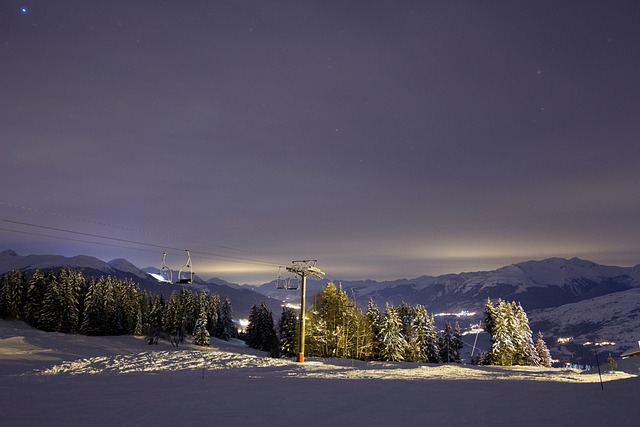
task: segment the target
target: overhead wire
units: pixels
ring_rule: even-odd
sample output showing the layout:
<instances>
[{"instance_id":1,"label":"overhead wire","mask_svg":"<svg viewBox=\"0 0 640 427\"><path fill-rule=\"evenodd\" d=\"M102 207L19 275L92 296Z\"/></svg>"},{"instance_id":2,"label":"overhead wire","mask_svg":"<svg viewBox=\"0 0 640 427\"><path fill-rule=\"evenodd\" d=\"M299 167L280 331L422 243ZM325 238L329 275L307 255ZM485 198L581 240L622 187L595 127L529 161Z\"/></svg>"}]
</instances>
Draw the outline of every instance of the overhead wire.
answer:
<instances>
[{"instance_id":1,"label":"overhead wire","mask_svg":"<svg viewBox=\"0 0 640 427\"><path fill-rule=\"evenodd\" d=\"M153 247L165 250L182 251L185 249L145 242L106 236L101 235L54 227L14 220L2 219L3 222L19 225L72 234L97 238L149 247ZM278 263L251 258L233 256L201 251L191 251L192 254L196 254L198 259L206 259L215 260L221 258L225 260L240 263L274 266L278 266L282 263ZM64 238L59 236L43 235L44 237L57 238L68 240L74 239ZM109 245L129 249L138 249L133 247L114 245ZM86 243L92 243L106 245L103 243L87 241L82 241ZM20 232L17 230L1 229L4 231L9 231ZM22 232L26 234L38 235L35 233Z\"/></svg>"},{"instance_id":2,"label":"overhead wire","mask_svg":"<svg viewBox=\"0 0 640 427\"><path fill-rule=\"evenodd\" d=\"M73 216L53 211L30 207L15 203L4 201L0 201L0 205L26 211L53 216L60 218L81 222L117 229L125 231L138 233L153 237L164 238L181 241L188 243L195 243L209 246L213 246L228 250L231 250L241 252L249 252L244 250L227 246L213 245L206 242L198 242L178 236L167 234L163 234L130 227L126 227L110 223Z\"/></svg>"}]
</instances>

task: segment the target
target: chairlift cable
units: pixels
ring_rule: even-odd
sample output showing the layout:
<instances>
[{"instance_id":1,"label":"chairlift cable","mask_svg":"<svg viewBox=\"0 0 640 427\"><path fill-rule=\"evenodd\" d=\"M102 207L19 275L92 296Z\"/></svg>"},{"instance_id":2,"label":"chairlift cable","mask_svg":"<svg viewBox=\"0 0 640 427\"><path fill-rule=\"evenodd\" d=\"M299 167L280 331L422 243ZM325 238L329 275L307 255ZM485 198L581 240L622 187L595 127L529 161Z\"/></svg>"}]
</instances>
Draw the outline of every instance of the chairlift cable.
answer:
<instances>
[{"instance_id":1,"label":"chairlift cable","mask_svg":"<svg viewBox=\"0 0 640 427\"><path fill-rule=\"evenodd\" d=\"M6 219L2 219L1 221L13 224L38 228L60 232L97 238L138 245L159 248L164 250L181 251L184 249L174 247L126 239L104 236L97 234L83 232L48 226ZM242 263L264 265L279 265L276 263L263 260L219 254L209 252L193 251L194 254L201 254L198 258L205 259L213 259L209 257L223 258L229 261ZM137 249L124 246L110 245L129 249ZM53 238L70 239L54 236L45 236ZM104 244L96 242L85 242L87 243ZM5 230L8 231L20 232L16 230ZM22 233L29 234L27 231ZM35 233L30 233L36 235Z\"/></svg>"}]
</instances>

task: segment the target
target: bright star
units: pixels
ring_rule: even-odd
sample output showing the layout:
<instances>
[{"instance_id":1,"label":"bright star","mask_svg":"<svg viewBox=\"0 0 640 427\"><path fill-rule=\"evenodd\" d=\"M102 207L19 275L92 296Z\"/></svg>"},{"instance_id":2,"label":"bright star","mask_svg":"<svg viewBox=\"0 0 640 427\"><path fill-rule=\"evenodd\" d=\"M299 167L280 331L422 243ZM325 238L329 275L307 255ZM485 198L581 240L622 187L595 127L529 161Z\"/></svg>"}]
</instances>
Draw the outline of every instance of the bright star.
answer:
<instances>
[{"instance_id":1,"label":"bright star","mask_svg":"<svg viewBox=\"0 0 640 427\"><path fill-rule=\"evenodd\" d=\"M23 7L20 9L23 14L26 14L28 11L29 10L25 7Z\"/></svg>"}]
</instances>

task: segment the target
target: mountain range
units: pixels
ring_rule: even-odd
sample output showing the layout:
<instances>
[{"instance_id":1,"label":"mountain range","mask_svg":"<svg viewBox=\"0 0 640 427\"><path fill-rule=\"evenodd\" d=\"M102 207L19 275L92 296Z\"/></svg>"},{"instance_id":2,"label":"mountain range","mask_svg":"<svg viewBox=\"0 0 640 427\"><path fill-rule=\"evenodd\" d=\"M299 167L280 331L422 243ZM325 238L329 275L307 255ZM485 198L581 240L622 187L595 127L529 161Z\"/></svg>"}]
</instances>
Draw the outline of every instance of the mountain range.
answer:
<instances>
[{"instance_id":1,"label":"mountain range","mask_svg":"<svg viewBox=\"0 0 640 427\"><path fill-rule=\"evenodd\" d=\"M633 267L606 266L580 259L549 258L510 265L494 270L383 281L366 280L337 282L356 302L359 307L365 309L370 299L383 310L387 302L396 306L404 302L410 305L423 304L442 326L445 321L458 321L464 331L470 332L483 319L483 308L488 298L520 302L527 312L533 332L541 331L554 357L560 361L593 364L594 343L599 343L598 351L618 355L632 347L637 347L640 339L640 264ZM259 286L237 285L215 278L206 281L196 276L192 285L162 285L149 273L159 273L155 268L140 269L124 259L118 259L106 262L87 256L65 257L53 255L35 255L21 256L8 249L0 254L0 274L10 270L21 270L29 273L36 269L56 271L65 268L80 270L87 277L110 276L133 279L143 289L169 294L180 286L188 286L198 291L217 292L223 298L231 298L236 318L246 317L251 306L265 301L277 317L284 302L299 304L300 292L278 289L274 281ZM326 285L326 281L309 279L307 288L308 302Z\"/></svg>"}]
</instances>

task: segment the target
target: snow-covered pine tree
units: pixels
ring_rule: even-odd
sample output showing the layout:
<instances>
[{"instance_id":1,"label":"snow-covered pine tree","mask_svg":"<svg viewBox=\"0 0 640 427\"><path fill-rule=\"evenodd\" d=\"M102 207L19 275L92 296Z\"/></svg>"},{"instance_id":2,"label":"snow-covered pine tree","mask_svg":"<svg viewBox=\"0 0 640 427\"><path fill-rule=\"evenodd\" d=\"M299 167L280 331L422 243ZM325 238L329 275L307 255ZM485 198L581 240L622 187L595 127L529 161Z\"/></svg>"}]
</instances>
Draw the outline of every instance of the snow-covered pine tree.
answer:
<instances>
[{"instance_id":1,"label":"snow-covered pine tree","mask_svg":"<svg viewBox=\"0 0 640 427\"><path fill-rule=\"evenodd\" d=\"M260 350L269 352L272 357L279 357L279 349L277 335L275 328L272 312L267 308L266 302L261 302L259 309L259 320L261 340L260 346Z\"/></svg>"},{"instance_id":2,"label":"snow-covered pine tree","mask_svg":"<svg viewBox=\"0 0 640 427\"><path fill-rule=\"evenodd\" d=\"M104 298L105 282L104 278L100 278L99 280L91 279L89 283L88 289L84 299L83 321L80 330L82 334L89 335L101 335L105 334L105 327L106 321L104 309Z\"/></svg>"},{"instance_id":3,"label":"snow-covered pine tree","mask_svg":"<svg viewBox=\"0 0 640 427\"><path fill-rule=\"evenodd\" d=\"M512 305L498 298L497 306L492 310L489 316L485 311L485 321L487 326L487 330L491 330L491 347L487 355L489 363L493 365L508 366L513 365L516 352L516 348L514 342L513 330L514 326ZM489 302L486 307L490 305L492 306Z\"/></svg>"},{"instance_id":4,"label":"snow-covered pine tree","mask_svg":"<svg viewBox=\"0 0 640 427\"><path fill-rule=\"evenodd\" d=\"M105 323L104 330L104 335L120 335L123 327L124 315L120 298L119 299L118 285L116 279L108 275L105 280L103 295L103 307Z\"/></svg>"},{"instance_id":5,"label":"snow-covered pine tree","mask_svg":"<svg viewBox=\"0 0 640 427\"><path fill-rule=\"evenodd\" d=\"M498 314L496 307L493 304L489 297L485 305L484 314L485 312L484 320L485 326L485 330L491 337L493 334L495 329L495 325Z\"/></svg>"},{"instance_id":6,"label":"snow-covered pine tree","mask_svg":"<svg viewBox=\"0 0 640 427\"><path fill-rule=\"evenodd\" d=\"M147 320L148 323L146 341L150 344L157 344L159 339L164 333L162 321L163 318L164 308L166 304L162 294L155 294L151 296L149 312Z\"/></svg>"},{"instance_id":7,"label":"snow-covered pine tree","mask_svg":"<svg viewBox=\"0 0 640 427\"><path fill-rule=\"evenodd\" d=\"M138 319L138 313L140 310L140 302L139 295L140 291L136 284L131 279L127 279L119 283L119 300L122 307L123 320L121 334L135 334L136 326Z\"/></svg>"},{"instance_id":8,"label":"snow-covered pine tree","mask_svg":"<svg viewBox=\"0 0 640 427\"><path fill-rule=\"evenodd\" d=\"M526 366L540 366L540 359L537 353L533 339L532 332L529 325L528 318L522 306L514 301L512 304L516 327L517 329L513 331L516 336L513 340L517 343L516 347L517 351L516 360L514 364Z\"/></svg>"},{"instance_id":9,"label":"snow-covered pine tree","mask_svg":"<svg viewBox=\"0 0 640 427\"><path fill-rule=\"evenodd\" d=\"M231 302L227 297L221 304L216 326L216 332L215 337L227 341L231 338L234 338L237 334L234 322L232 316L232 307Z\"/></svg>"},{"instance_id":10,"label":"snow-covered pine tree","mask_svg":"<svg viewBox=\"0 0 640 427\"><path fill-rule=\"evenodd\" d=\"M58 283L61 299L60 312L60 332L71 333L77 332L79 325L79 305L78 298L80 294L80 283L76 281L75 273L70 270L64 269L59 273L57 283Z\"/></svg>"},{"instance_id":11,"label":"snow-covered pine tree","mask_svg":"<svg viewBox=\"0 0 640 427\"><path fill-rule=\"evenodd\" d=\"M380 339L380 356L381 360L392 361L403 361L407 344L405 338L402 334L402 322L397 312L394 307L387 303L381 320Z\"/></svg>"},{"instance_id":12,"label":"snow-covered pine tree","mask_svg":"<svg viewBox=\"0 0 640 427\"><path fill-rule=\"evenodd\" d=\"M258 326L259 319L258 308L254 303L250 309L248 316L248 324L245 331L245 342L247 346L251 348L255 348L259 345Z\"/></svg>"},{"instance_id":13,"label":"snow-covered pine tree","mask_svg":"<svg viewBox=\"0 0 640 427\"><path fill-rule=\"evenodd\" d=\"M40 313L47 285L46 282L45 275L40 270L36 270L30 279L23 311L23 319L29 324L34 327L38 327L39 325Z\"/></svg>"},{"instance_id":14,"label":"snow-covered pine tree","mask_svg":"<svg viewBox=\"0 0 640 427\"><path fill-rule=\"evenodd\" d=\"M0 280L0 318L12 320L20 319L23 306L23 292L25 279L23 274L19 271L14 270L3 274Z\"/></svg>"},{"instance_id":15,"label":"snow-covered pine tree","mask_svg":"<svg viewBox=\"0 0 640 427\"><path fill-rule=\"evenodd\" d=\"M62 326L62 317L64 302L64 298L62 290L57 281L57 278L53 275L49 275L48 280L47 287L43 298L43 302L39 320L39 328L46 331L55 332L61 332Z\"/></svg>"},{"instance_id":16,"label":"snow-covered pine tree","mask_svg":"<svg viewBox=\"0 0 640 427\"><path fill-rule=\"evenodd\" d=\"M210 346L210 335L207 329L208 308L207 307L208 303L207 298L205 294L201 294L199 300L199 315L196 324L194 336L194 344L201 346Z\"/></svg>"},{"instance_id":17,"label":"snow-covered pine tree","mask_svg":"<svg viewBox=\"0 0 640 427\"><path fill-rule=\"evenodd\" d=\"M453 361L456 363L461 363L461 355L464 344L462 337L461 329L459 324L460 323L456 322L454 328L452 338L452 342L451 342L453 350L452 354L454 359Z\"/></svg>"},{"instance_id":18,"label":"snow-covered pine tree","mask_svg":"<svg viewBox=\"0 0 640 427\"><path fill-rule=\"evenodd\" d=\"M298 350L299 328L299 324L295 310L290 307L284 307L279 322L279 345L280 355L283 357L292 357L296 355Z\"/></svg>"},{"instance_id":19,"label":"snow-covered pine tree","mask_svg":"<svg viewBox=\"0 0 640 427\"><path fill-rule=\"evenodd\" d=\"M428 318L427 331L427 338L425 350L426 361L429 363L441 363L439 341L438 333L435 324L435 319L433 315Z\"/></svg>"},{"instance_id":20,"label":"snow-covered pine tree","mask_svg":"<svg viewBox=\"0 0 640 427\"><path fill-rule=\"evenodd\" d=\"M417 304L414 309L414 314L410 328L409 327L410 333L407 338L409 351L407 353L406 360L416 362L426 362L426 348L429 335L429 319L428 314L424 306Z\"/></svg>"},{"instance_id":21,"label":"snow-covered pine tree","mask_svg":"<svg viewBox=\"0 0 640 427\"><path fill-rule=\"evenodd\" d=\"M196 326L196 322L198 319L199 306L199 302L196 298L196 294L190 290L183 288L180 292L181 301L181 305L183 310L183 314L185 319L185 329L190 332L194 331Z\"/></svg>"},{"instance_id":22,"label":"snow-covered pine tree","mask_svg":"<svg viewBox=\"0 0 640 427\"><path fill-rule=\"evenodd\" d=\"M537 335L537 338L535 346L536 352L539 358L540 362L540 366L547 367L552 367L552 360L549 349L547 347L545 342L543 338L543 334L539 331Z\"/></svg>"},{"instance_id":23,"label":"snow-covered pine tree","mask_svg":"<svg viewBox=\"0 0 640 427\"><path fill-rule=\"evenodd\" d=\"M211 336L215 336L218 320L218 316L220 312L220 306L221 306L219 294L215 293L210 293L208 296L208 316L207 320L208 330Z\"/></svg>"},{"instance_id":24,"label":"snow-covered pine tree","mask_svg":"<svg viewBox=\"0 0 640 427\"><path fill-rule=\"evenodd\" d=\"M186 332L185 327L185 320L181 303L180 292L174 291L171 295L169 300L164 309L162 320L163 329L169 341L173 346L177 347L183 340Z\"/></svg>"},{"instance_id":25,"label":"snow-covered pine tree","mask_svg":"<svg viewBox=\"0 0 640 427\"><path fill-rule=\"evenodd\" d=\"M453 342L452 331L451 323L447 322L445 324L445 329L440 333L439 338L440 358L443 363L453 363L456 361L455 354L455 350Z\"/></svg>"},{"instance_id":26,"label":"snow-covered pine tree","mask_svg":"<svg viewBox=\"0 0 640 427\"><path fill-rule=\"evenodd\" d=\"M369 327L371 331L371 346L370 355L373 360L378 360L380 352L380 339L381 319L381 315L378 306L374 303L371 297L368 302L367 310L365 316L369 324Z\"/></svg>"}]
</instances>

